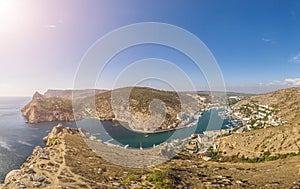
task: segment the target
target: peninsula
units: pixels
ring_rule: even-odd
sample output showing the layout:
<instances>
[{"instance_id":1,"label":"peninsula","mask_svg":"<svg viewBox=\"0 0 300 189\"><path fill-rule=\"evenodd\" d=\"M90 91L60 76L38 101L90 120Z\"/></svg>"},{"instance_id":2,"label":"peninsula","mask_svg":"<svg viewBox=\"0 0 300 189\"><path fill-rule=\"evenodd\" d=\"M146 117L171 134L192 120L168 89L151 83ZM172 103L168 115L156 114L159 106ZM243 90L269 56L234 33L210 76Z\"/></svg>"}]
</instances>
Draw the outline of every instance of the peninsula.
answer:
<instances>
[{"instance_id":1,"label":"peninsula","mask_svg":"<svg viewBox=\"0 0 300 189\"><path fill-rule=\"evenodd\" d=\"M142 87L136 87L132 88L124 88L116 89L112 91L96 90L95 96L90 96L91 92L86 92L82 91L76 92L76 97L71 98L71 90L61 91L57 91L49 90L43 95L37 92L33 96L32 100L21 110L28 123L53 122L53 121L68 122L88 118L94 118L102 120L114 120L128 123L129 127L138 132L151 133L167 131L184 127L196 122L202 110L205 110L206 104L201 100L197 94L185 93L178 93L170 91L166 91ZM128 98L122 97L126 94L130 94ZM114 101L115 106L112 105L112 96Z\"/></svg>"}]
</instances>

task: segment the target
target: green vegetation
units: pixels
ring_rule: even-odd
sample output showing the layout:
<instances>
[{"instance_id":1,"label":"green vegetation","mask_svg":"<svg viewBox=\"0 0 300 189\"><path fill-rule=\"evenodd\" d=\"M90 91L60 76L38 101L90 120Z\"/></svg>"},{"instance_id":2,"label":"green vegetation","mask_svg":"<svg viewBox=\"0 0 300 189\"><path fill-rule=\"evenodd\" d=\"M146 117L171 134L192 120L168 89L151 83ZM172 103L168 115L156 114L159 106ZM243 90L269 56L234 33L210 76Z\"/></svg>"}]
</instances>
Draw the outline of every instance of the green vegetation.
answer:
<instances>
[{"instance_id":1,"label":"green vegetation","mask_svg":"<svg viewBox=\"0 0 300 189\"><path fill-rule=\"evenodd\" d=\"M39 99L38 101L42 108L46 109L47 110L72 110L72 101L68 99L63 99L55 97L51 97L47 98Z\"/></svg>"},{"instance_id":2,"label":"green vegetation","mask_svg":"<svg viewBox=\"0 0 300 189\"><path fill-rule=\"evenodd\" d=\"M280 154L279 154L271 156L271 154L268 150L266 153L265 151L262 157L250 158L246 158L243 156L239 159L242 161L250 163L255 163L260 162L271 161L280 159L284 159L288 157L292 157L295 156L300 155L300 151L297 153L292 152L294 153Z\"/></svg>"},{"instance_id":3,"label":"green vegetation","mask_svg":"<svg viewBox=\"0 0 300 189\"><path fill-rule=\"evenodd\" d=\"M141 180L141 176L139 175L130 174L122 181L126 184L127 184L131 182L132 181L140 182Z\"/></svg>"},{"instance_id":4,"label":"green vegetation","mask_svg":"<svg viewBox=\"0 0 300 189\"><path fill-rule=\"evenodd\" d=\"M130 94L130 99L132 99L136 100L137 104L137 105L134 106L139 110L137 111L145 112L149 112L149 106L151 102L155 99L158 99L164 102L166 106L171 107L179 112L181 107L180 106L180 100L178 94L174 92L164 91L147 88L133 88ZM136 104L133 102L131 102L131 105Z\"/></svg>"},{"instance_id":5,"label":"green vegetation","mask_svg":"<svg viewBox=\"0 0 300 189\"><path fill-rule=\"evenodd\" d=\"M134 116L137 112L141 113L145 115L150 115L149 105L156 107L158 104L152 102L156 99L162 101L164 104L166 112L166 119L162 124L163 128L177 123L176 115L181 111L181 104L180 99L177 93L173 92L154 89L142 87L135 87L133 88L125 88L117 89L113 91L109 91L96 95L95 100L96 98L96 107L98 114L102 115L102 117L108 117L108 115L113 115L113 111L111 105L111 99L113 94L115 104L123 104L123 101L128 99L123 99L125 94L130 94L129 99L129 109ZM185 101L192 101L192 98L188 96L183 98L191 98L191 99ZM162 108L157 108L160 109Z\"/></svg>"},{"instance_id":6,"label":"green vegetation","mask_svg":"<svg viewBox=\"0 0 300 189\"><path fill-rule=\"evenodd\" d=\"M156 185L157 188L170 188L170 183L168 177L167 179L168 175L168 171L164 170L154 170L154 171L148 174L146 178L147 181Z\"/></svg>"},{"instance_id":7,"label":"green vegetation","mask_svg":"<svg viewBox=\"0 0 300 189\"><path fill-rule=\"evenodd\" d=\"M210 146L207 151L206 155L205 156L209 157L213 160L219 160L220 158L220 153L215 151L214 150L212 146Z\"/></svg>"},{"instance_id":8,"label":"green vegetation","mask_svg":"<svg viewBox=\"0 0 300 189\"><path fill-rule=\"evenodd\" d=\"M236 99L228 99L228 105L230 106L235 104L240 101Z\"/></svg>"},{"instance_id":9,"label":"green vegetation","mask_svg":"<svg viewBox=\"0 0 300 189\"><path fill-rule=\"evenodd\" d=\"M49 146L53 146L56 140L60 140L62 138L58 137L54 137L49 139L49 143L47 144L48 148Z\"/></svg>"},{"instance_id":10,"label":"green vegetation","mask_svg":"<svg viewBox=\"0 0 300 189\"><path fill-rule=\"evenodd\" d=\"M262 156L262 157L249 158L242 155L240 158L239 154L231 156L219 156L219 158L217 159L212 159L212 160L224 162L238 162L255 163L264 162L268 161L272 161L280 159L284 159L290 157L296 156L300 156L300 149L298 153L293 152L291 153L282 154L270 155L272 154L268 151L264 152Z\"/></svg>"}]
</instances>

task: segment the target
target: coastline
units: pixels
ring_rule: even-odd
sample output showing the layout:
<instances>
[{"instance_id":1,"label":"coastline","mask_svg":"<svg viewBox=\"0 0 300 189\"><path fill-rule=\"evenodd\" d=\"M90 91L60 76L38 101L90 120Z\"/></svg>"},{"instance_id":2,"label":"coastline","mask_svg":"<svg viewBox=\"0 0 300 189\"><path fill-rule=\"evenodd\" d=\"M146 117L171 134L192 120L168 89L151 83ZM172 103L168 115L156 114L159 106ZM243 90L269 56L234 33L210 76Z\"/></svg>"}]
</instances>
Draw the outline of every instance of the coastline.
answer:
<instances>
[{"instance_id":1,"label":"coastline","mask_svg":"<svg viewBox=\"0 0 300 189\"><path fill-rule=\"evenodd\" d=\"M146 151L141 151L137 149L133 150L128 154L128 150L115 146L111 146L91 140L85 137L85 132L77 128L71 128L58 125L53 128L44 139L45 147L36 146L31 155L27 157L23 164L19 168L12 170L6 174L4 183L0 183L0 188L61 188L66 188L70 187L75 188L79 186L96 186L96 188L109 188L113 186L116 181L107 176L106 172L111 171L111 173L120 173L127 172L131 174L136 174L136 168L144 168L164 162L169 158L160 152L164 147L150 149ZM110 169L105 169L107 165ZM129 168L132 166L135 168Z\"/></svg>"},{"instance_id":2,"label":"coastline","mask_svg":"<svg viewBox=\"0 0 300 189\"><path fill-rule=\"evenodd\" d=\"M154 134L158 133L169 132L171 131L183 129L196 126L199 120L199 119L200 118L196 119L192 122L187 124L187 125L176 127L168 129L163 129L151 131L145 131L137 129L134 129L129 127L129 129L133 131L138 133L149 134Z\"/></svg>"},{"instance_id":3,"label":"coastline","mask_svg":"<svg viewBox=\"0 0 300 189\"><path fill-rule=\"evenodd\" d=\"M161 133L166 132L182 129L190 127L195 126L199 120L199 118L202 116L200 115L196 117L198 118L196 119L195 119L191 122L186 124L186 125L179 126L167 129L153 130L149 131L145 130L135 129L128 126L128 129L138 133L149 134ZM27 120L27 119L22 113L22 115L25 119L25 123L28 124L48 123L55 122L59 122L70 123L83 120L86 119L96 119L100 121L106 121L119 122L119 123L123 122L128 124L129 123L125 120L121 120L113 118L106 118L92 117L76 119L66 121L64 120L38 121L31 122ZM204 110L206 111L210 110L208 109L209 110Z\"/></svg>"}]
</instances>

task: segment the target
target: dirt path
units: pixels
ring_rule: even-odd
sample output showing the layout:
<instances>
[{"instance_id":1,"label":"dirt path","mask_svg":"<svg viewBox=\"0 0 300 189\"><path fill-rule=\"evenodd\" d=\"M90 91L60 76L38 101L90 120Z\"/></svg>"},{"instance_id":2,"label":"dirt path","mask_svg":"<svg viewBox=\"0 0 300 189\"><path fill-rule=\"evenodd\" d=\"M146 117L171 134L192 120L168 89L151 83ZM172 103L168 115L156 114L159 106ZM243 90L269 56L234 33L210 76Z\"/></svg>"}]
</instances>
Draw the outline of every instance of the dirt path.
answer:
<instances>
[{"instance_id":1,"label":"dirt path","mask_svg":"<svg viewBox=\"0 0 300 189\"><path fill-rule=\"evenodd\" d=\"M175 158L160 165L149 168L138 169L122 167L107 161L95 153L79 134L67 134L61 135L61 139L52 146L43 148L37 147L31 155L22 166L20 170L13 171L7 175L6 183L0 187L5 189L40 188L80 189L113 188L160 188L155 182L147 181L147 176L152 175L156 179L163 178L162 182L157 183L167 182L168 186L164 188L182 188L188 186L191 188L247 188L290 188L293 186L300 186L300 156L291 157L274 161L258 163L236 163L224 162L224 163L205 161L198 158L194 155L187 153L181 153ZM136 153L145 153L139 150L131 155L127 154L126 158L118 157L124 153L119 150L111 148L105 149L101 143L98 149L104 154L117 156L115 160L126 161L132 156L136 156ZM94 142L93 145L98 145Z\"/></svg>"}]
</instances>

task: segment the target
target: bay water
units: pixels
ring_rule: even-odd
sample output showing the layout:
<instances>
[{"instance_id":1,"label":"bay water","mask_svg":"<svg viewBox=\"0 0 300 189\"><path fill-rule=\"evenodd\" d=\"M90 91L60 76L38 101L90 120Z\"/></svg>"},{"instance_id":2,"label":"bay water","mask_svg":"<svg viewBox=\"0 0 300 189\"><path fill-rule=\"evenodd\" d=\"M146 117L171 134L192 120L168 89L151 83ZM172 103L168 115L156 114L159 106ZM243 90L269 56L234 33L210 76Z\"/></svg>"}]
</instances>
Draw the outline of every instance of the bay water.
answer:
<instances>
[{"instance_id":1,"label":"bay water","mask_svg":"<svg viewBox=\"0 0 300 189\"><path fill-rule=\"evenodd\" d=\"M14 169L18 169L32 152L35 146L44 146L42 138L48 134L54 126L58 125L58 122L31 124L25 123L25 120L21 113L20 109L30 101L31 97L0 97L0 182L3 182L7 173ZM218 115L218 110L210 110L203 113L196 126L162 133L148 134L138 133L120 125L119 123L108 121L101 121L94 119L89 119L78 121L79 122L61 123L65 126L72 127L81 127L87 131L92 135L94 140L101 142L123 146L127 146L130 148L150 148L163 142L175 139L182 139L187 137L194 133L203 133L207 128L209 120L213 118L215 123L222 124L222 128L225 128L231 123L227 120L222 120ZM218 128L211 128L208 130L213 130Z\"/></svg>"}]
</instances>

